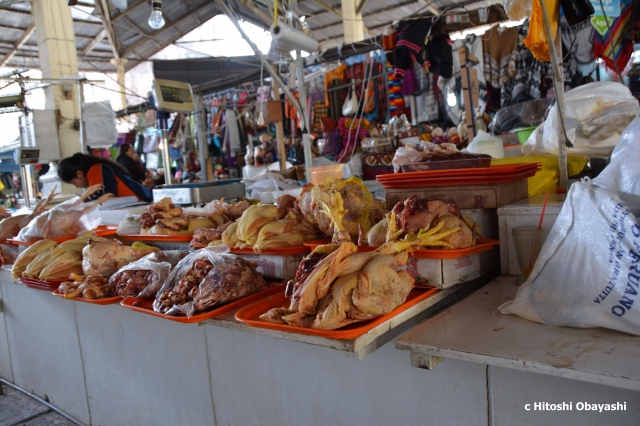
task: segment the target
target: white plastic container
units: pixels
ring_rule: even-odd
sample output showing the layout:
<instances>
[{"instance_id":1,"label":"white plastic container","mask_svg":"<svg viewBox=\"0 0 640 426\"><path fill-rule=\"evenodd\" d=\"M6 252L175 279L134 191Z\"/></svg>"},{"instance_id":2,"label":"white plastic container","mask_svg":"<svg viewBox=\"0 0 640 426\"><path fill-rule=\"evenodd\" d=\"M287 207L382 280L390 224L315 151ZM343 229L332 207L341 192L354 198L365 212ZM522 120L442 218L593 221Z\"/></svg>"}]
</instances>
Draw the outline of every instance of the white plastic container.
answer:
<instances>
[{"instance_id":1,"label":"white plastic container","mask_svg":"<svg viewBox=\"0 0 640 426\"><path fill-rule=\"evenodd\" d=\"M499 227L500 255L501 273L504 275L522 275L521 271L518 264L512 233L513 227L526 226L538 226L543 203L544 201L544 195L538 195L514 203L503 206L497 209ZM562 208L566 195L550 194L544 216L542 228L549 231L555 222ZM544 244L545 235L542 244Z\"/></svg>"}]
</instances>

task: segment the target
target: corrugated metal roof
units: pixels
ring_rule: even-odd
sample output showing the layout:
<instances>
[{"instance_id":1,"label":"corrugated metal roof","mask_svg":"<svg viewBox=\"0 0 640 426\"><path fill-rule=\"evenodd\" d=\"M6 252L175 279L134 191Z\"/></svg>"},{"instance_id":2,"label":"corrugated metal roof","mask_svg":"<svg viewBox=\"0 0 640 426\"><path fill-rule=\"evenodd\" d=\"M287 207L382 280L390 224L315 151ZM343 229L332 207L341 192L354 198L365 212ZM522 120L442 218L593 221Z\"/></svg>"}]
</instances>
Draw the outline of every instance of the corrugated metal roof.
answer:
<instances>
[{"instance_id":1,"label":"corrugated metal roof","mask_svg":"<svg viewBox=\"0 0 640 426\"><path fill-rule=\"evenodd\" d=\"M166 26L159 30L152 30L147 23L152 3L148 0L128 0L128 7L125 11L111 10L112 26L116 34L119 55L128 59L127 69L145 60L210 19L220 13L214 0L163 0L162 5ZM87 55L83 55L83 51L103 29L101 19L93 6L94 0L80 0L79 5L72 8L78 53L78 63L80 71L115 71L115 67L108 60L114 56L108 38L101 39ZM364 24L370 35L379 35L389 23L427 12L426 5L416 0L368 0L362 11ZM343 41L342 18L334 11L329 10L313 0L305 0L299 4L300 15L304 15L314 36L319 40L321 49L339 46ZM13 49L14 45L23 36L23 31L33 23L29 2L11 4L0 8L0 58ZM239 17L267 29L267 23L261 20L260 16L272 16L266 5L273 0L228 0ZM35 32L6 66L38 66L37 38ZM470 0L435 0L431 4L441 10L467 4L466 9L474 9L500 3L500 0L484 0L470 4ZM339 11L342 0L324 0L331 8ZM255 13L256 8L260 13Z\"/></svg>"}]
</instances>

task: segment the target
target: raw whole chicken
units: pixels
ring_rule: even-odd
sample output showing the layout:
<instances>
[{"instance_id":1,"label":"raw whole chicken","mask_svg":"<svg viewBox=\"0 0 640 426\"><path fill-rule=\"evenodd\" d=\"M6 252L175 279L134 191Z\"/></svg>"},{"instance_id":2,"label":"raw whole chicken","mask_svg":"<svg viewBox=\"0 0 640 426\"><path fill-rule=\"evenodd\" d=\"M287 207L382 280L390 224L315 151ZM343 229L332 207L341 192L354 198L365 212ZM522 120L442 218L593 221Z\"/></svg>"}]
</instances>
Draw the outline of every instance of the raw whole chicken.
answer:
<instances>
[{"instance_id":1,"label":"raw whole chicken","mask_svg":"<svg viewBox=\"0 0 640 426\"><path fill-rule=\"evenodd\" d=\"M334 232L334 227L331 221L323 211L323 204L332 204L332 193L338 192L341 196L345 211L343 218L343 225L354 240L356 241L361 232L367 233L375 224L383 218L386 212L381 203L375 200L359 178L350 178L348 179L335 181L329 184L309 187L305 187L306 192L303 193L297 204L296 213L301 213L306 221L314 225L327 236L332 236Z\"/></svg>"},{"instance_id":2,"label":"raw whole chicken","mask_svg":"<svg viewBox=\"0 0 640 426\"><path fill-rule=\"evenodd\" d=\"M126 246L116 240L96 241L91 239L82 251L82 268L85 275L101 275L108 278L128 263L135 261L159 249L146 246L141 248L137 248L137 243L131 246Z\"/></svg>"},{"instance_id":3,"label":"raw whole chicken","mask_svg":"<svg viewBox=\"0 0 640 426\"><path fill-rule=\"evenodd\" d=\"M47 205L53 198L56 194L54 189L47 198L38 202L35 206L32 213L27 215L19 215L6 218L0 222L0 242L17 236L23 228L27 227L31 221L43 213Z\"/></svg>"},{"instance_id":4,"label":"raw whole chicken","mask_svg":"<svg viewBox=\"0 0 640 426\"><path fill-rule=\"evenodd\" d=\"M416 247L444 245L443 239L457 232L460 228L455 228L442 232L443 222L431 229L427 227L409 235L403 240L389 242L370 252L358 252L358 247L350 241L350 236L342 222L345 211L339 192L333 192L330 205L323 202L323 213L332 220L334 231L334 243L318 247L300 263L295 279L288 284L292 287L291 302L289 308L274 308L259 317L264 320L276 323L285 323L290 325L331 330L356 322L367 320L389 313L405 301L414 284L414 279L405 271L398 271L398 267L406 264L409 250ZM395 223L395 213L389 219Z\"/></svg>"},{"instance_id":5,"label":"raw whole chicken","mask_svg":"<svg viewBox=\"0 0 640 426\"><path fill-rule=\"evenodd\" d=\"M456 205L439 200L429 200L419 199L416 195L395 205L391 213L371 229L365 238L369 246L380 246L382 243L401 238L411 233L417 232L425 227L433 227L442 222L442 231L447 231L456 228L456 232L443 239L444 247L456 249L465 248L475 245L475 234L481 235L477 230L477 225L464 216ZM389 225L391 215L395 216L391 229Z\"/></svg>"}]
</instances>

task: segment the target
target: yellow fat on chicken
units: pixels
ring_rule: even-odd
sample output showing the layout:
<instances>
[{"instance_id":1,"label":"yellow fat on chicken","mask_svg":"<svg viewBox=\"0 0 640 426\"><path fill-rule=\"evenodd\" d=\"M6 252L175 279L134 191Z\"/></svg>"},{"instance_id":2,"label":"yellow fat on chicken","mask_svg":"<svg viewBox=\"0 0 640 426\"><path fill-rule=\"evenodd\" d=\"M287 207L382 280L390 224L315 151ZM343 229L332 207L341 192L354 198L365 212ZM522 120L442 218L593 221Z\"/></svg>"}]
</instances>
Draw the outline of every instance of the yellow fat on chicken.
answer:
<instances>
[{"instance_id":1,"label":"yellow fat on chicken","mask_svg":"<svg viewBox=\"0 0 640 426\"><path fill-rule=\"evenodd\" d=\"M54 254L55 246L40 253L28 264L26 269L22 272L23 276L33 278L37 278L45 267L51 263L53 259L54 259L62 253Z\"/></svg>"},{"instance_id":2,"label":"yellow fat on chicken","mask_svg":"<svg viewBox=\"0 0 640 426\"><path fill-rule=\"evenodd\" d=\"M237 229L236 231L238 239L242 246L253 246L257 240L259 233L263 226L278 219L278 208L272 205L255 205L257 206L252 206L245 210L238 221Z\"/></svg>"},{"instance_id":3,"label":"yellow fat on chicken","mask_svg":"<svg viewBox=\"0 0 640 426\"><path fill-rule=\"evenodd\" d=\"M238 222L234 222L234 223L228 226L222 234L222 242L230 247L234 247L238 244L237 230Z\"/></svg>"},{"instance_id":4,"label":"yellow fat on chicken","mask_svg":"<svg viewBox=\"0 0 640 426\"><path fill-rule=\"evenodd\" d=\"M39 278L43 280L60 279L64 279L69 278L70 274L74 273L77 274L82 274L82 261L83 257L81 252L73 251L66 252L57 257L41 271Z\"/></svg>"},{"instance_id":5,"label":"yellow fat on chicken","mask_svg":"<svg viewBox=\"0 0 640 426\"><path fill-rule=\"evenodd\" d=\"M296 232L289 232L261 241L257 242L254 246L254 251L257 253L261 253L263 250L272 248L295 247L302 246L304 242L304 237L300 234Z\"/></svg>"},{"instance_id":6,"label":"yellow fat on chicken","mask_svg":"<svg viewBox=\"0 0 640 426\"><path fill-rule=\"evenodd\" d=\"M37 255L58 245L55 241L47 239L41 240L28 247L28 248L19 255L14 263L12 270L12 278L17 279L21 273L22 273L26 270L28 265L35 259Z\"/></svg>"}]
</instances>

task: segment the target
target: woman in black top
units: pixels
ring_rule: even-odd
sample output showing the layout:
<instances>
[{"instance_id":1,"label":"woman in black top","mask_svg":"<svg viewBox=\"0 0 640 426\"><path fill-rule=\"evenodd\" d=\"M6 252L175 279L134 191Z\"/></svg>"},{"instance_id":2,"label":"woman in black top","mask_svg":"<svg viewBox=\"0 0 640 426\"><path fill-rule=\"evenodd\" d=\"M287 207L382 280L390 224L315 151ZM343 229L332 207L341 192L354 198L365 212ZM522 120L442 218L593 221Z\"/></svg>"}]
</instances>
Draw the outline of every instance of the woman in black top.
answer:
<instances>
[{"instance_id":1,"label":"woman in black top","mask_svg":"<svg viewBox=\"0 0 640 426\"><path fill-rule=\"evenodd\" d=\"M117 158L117 162L125 168L130 174L131 178L144 185L146 178L146 172L141 163L137 154L131 144L125 143L120 146L119 155Z\"/></svg>"}]
</instances>

